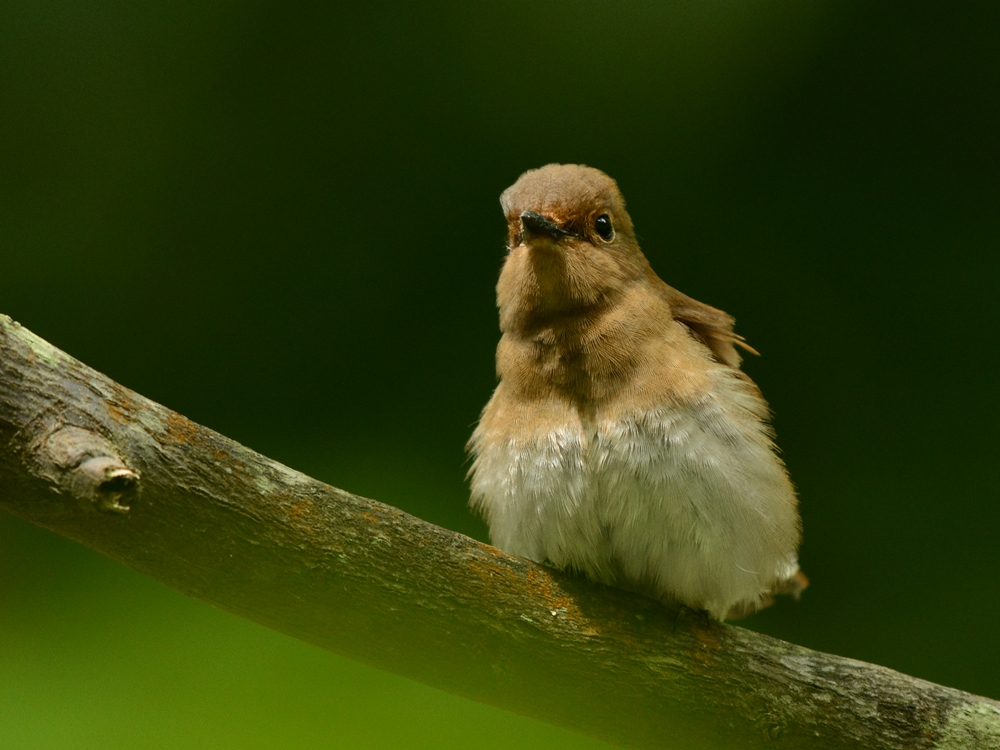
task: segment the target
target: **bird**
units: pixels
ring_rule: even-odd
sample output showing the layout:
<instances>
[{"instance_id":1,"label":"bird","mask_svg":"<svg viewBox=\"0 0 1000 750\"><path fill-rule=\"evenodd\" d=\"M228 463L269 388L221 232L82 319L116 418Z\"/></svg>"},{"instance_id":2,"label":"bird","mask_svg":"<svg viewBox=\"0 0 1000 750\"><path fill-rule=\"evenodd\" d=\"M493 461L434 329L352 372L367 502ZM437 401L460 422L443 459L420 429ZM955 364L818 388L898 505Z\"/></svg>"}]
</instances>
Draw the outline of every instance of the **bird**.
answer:
<instances>
[{"instance_id":1,"label":"bird","mask_svg":"<svg viewBox=\"0 0 1000 750\"><path fill-rule=\"evenodd\" d=\"M798 595L808 583L797 562L802 530L797 495L775 445L768 406L756 384L741 370L740 350L756 353L733 329L734 317L671 288L654 272L639 245L618 184L601 170L583 165L551 164L525 172L500 198L508 227L507 252L496 289L501 333L496 355L498 383L469 439L471 506L486 518L492 544L503 551L657 599L671 606L683 605L720 620L746 616L771 603L775 594Z\"/></svg>"}]
</instances>

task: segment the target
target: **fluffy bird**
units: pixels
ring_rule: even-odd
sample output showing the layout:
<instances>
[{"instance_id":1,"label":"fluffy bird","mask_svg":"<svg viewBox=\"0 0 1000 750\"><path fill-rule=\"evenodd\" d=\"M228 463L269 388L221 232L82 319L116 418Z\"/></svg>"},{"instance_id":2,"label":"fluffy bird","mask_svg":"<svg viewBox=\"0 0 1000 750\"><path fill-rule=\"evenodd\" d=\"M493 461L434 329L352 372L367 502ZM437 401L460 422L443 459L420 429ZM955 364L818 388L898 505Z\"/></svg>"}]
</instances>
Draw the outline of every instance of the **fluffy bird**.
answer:
<instances>
[{"instance_id":1,"label":"fluffy bird","mask_svg":"<svg viewBox=\"0 0 1000 750\"><path fill-rule=\"evenodd\" d=\"M500 198L509 229L508 253L496 288L502 335L497 352L498 385L470 439L472 504L487 520L494 545L510 553L583 573L597 581L707 612L718 619L742 616L770 603L774 593L797 594L807 584L796 559L801 533L796 494L774 446L767 405L755 384L741 371L738 347L754 352L733 329L733 317L670 288L654 273L638 244L617 183L601 171L586 166L553 164L524 173Z\"/></svg>"}]
</instances>

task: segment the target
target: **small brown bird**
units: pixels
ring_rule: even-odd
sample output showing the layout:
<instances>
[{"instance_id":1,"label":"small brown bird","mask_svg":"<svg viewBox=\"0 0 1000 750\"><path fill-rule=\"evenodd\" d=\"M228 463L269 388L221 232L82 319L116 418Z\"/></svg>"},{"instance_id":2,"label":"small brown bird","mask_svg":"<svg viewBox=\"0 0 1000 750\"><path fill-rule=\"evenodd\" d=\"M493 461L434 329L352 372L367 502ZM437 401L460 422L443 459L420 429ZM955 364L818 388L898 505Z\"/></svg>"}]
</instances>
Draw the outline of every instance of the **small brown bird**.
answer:
<instances>
[{"instance_id":1,"label":"small brown bird","mask_svg":"<svg viewBox=\"0 0 1000 750\"><path fill-rule=\"evenodd\" d=\"M640 249L617 184L603 172L586 166L554 164L526 172L500 196L509 229L508 253L497 287L502 335L497 352L498 385L470 440L472 505L485 515L495 545L513 554L582 572L598 581L709 612L715 619L742 616L769 604L774 593L798 594L807 583L796 561L801 528L796 496L772 440L768 408L757 387L740 369L739 347L754 352L732 329L733 317L673 290L655 274Z\"/></svg>"}]
</instances>

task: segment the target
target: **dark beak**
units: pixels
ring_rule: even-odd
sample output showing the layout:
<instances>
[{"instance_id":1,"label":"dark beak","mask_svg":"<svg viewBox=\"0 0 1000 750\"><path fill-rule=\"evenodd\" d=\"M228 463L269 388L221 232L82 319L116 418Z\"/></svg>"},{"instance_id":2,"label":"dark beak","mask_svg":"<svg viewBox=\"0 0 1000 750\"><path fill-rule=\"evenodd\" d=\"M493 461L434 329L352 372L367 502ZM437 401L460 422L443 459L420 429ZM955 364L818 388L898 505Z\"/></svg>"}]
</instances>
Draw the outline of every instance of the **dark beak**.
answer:
<instances>
[{"instance_id":1,"label":"dark beak","mask_svg":"<svg viewBox=\"0 0 1000 750\"><path fill-rule=\"evenodd\" d=\"M537 236L546 236L552 239L558 240L564 237L576 237L578 236L565 230L560 227L551 220L543 215L533 211L524 211L520 215L525 234Z\"/></svg>"}]
</instances>

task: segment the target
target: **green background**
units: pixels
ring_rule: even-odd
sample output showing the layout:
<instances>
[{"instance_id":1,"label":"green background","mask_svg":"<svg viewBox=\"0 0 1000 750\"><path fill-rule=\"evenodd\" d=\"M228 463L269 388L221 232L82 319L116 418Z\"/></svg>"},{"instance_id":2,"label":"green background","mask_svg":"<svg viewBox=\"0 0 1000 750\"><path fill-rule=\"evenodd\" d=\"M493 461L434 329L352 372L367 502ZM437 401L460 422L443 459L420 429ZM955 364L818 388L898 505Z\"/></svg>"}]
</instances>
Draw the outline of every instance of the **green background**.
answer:
<instances>
[{"instance_id":1,"label":"green background","mask_svg":"<svg viewBox=\"0 0 1000 750\"><path fill-rule=\"evenodd\" d=\"M651 264L672 286L738 316L738 329L764 355L745 364L774 407L779 441L800 492L806 534L801 562L814 583L798 605L783 603L745 622L746 626L820 650L875 662L941 683L1000 699L1000 582L997 355L1000 202L1000 4L818 2L806 0L684 0L680 2L306 3L158 0L143 3L6 0L0 7L0 309L57 346L142 394L313 476L485 540L485 526L467 512L463 444L494 383L493 352L498 336L493 287L503 256L504 226L496 197L526 169L554 161L588 163L618 179ZM5 515L0 516L0 747L9 748L598 747L602 744L346 661L191 600L66 541Z\"/></svg>"}]
</instances>

